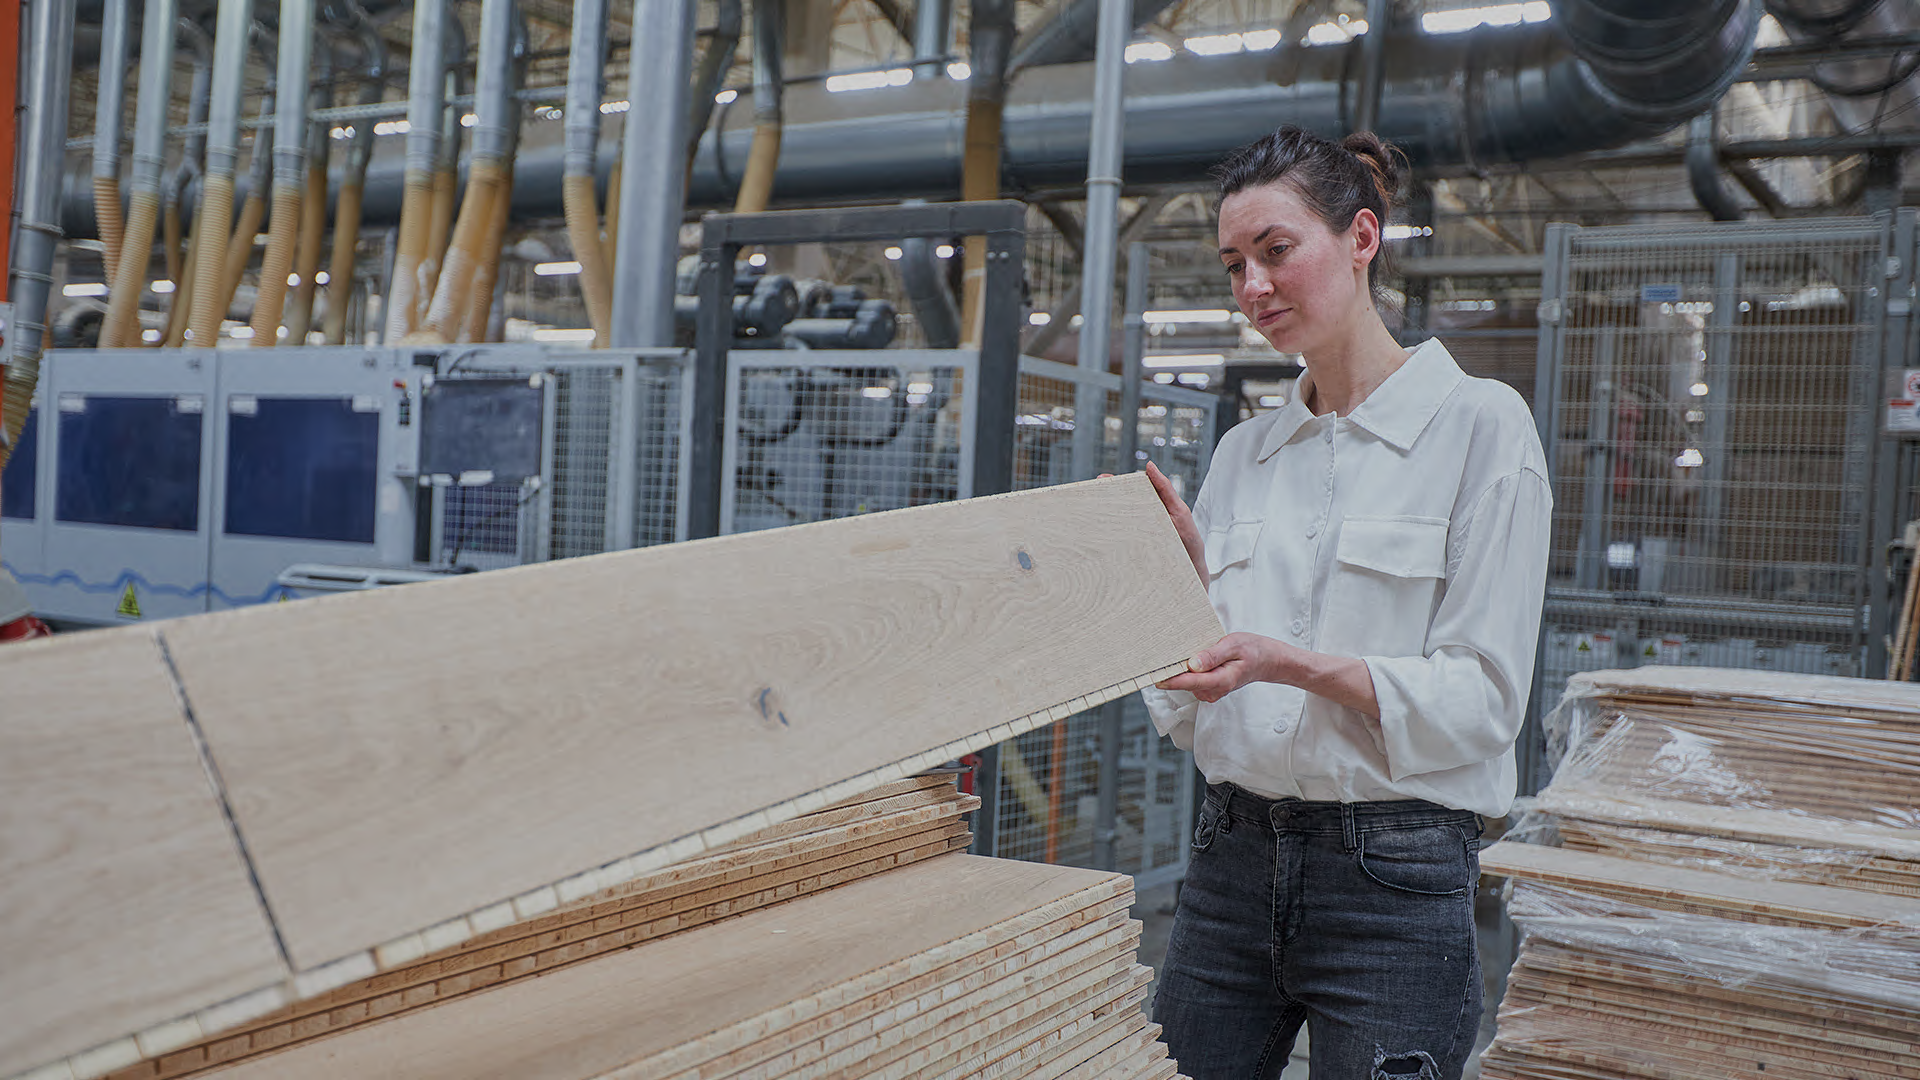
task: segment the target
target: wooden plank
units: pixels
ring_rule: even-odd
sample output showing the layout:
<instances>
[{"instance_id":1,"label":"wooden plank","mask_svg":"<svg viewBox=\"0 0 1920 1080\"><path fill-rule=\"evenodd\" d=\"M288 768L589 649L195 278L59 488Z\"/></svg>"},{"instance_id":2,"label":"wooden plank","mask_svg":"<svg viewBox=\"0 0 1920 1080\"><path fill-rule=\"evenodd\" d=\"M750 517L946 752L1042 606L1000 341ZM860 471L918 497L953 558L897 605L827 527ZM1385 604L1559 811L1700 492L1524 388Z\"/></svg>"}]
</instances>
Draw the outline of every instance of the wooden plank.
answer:
<instances>
[{"instance_id":1,"label":"wooden plank","mask_svg":"<svg viewBox=\"0 0 1920 1080\"><path fill-rule=\"evenodd\" d=\"M1685 833L1815 848L1861 851L1899 859L1920 861L1920 831L1813 817L1789 811L1718 806L1577 785L1552 784L1535 797L1534 808L1561 816L1650 827Z\"/></svg>"},{"instance_id":2,"label":"wooden plank","mask_svg":"<svg viewBox=\"0 0 1920 1080\"><path fill-rule=\"evenodd\" d=\"M193 617L163 630L228 792L273 915L296 965L309 969L589 872L599 880L627 878L1037 725L1057 706L1089 707L1174 670L1222 630L1149 483L1132 475L733 537L600 555L419 585Z\"/></svg>"},{"instance_id":3,"label":"wooden plank","mask_svg":"<svg viewBox=\"0 0 1920 1080\"><path fill-rule=\"evenodd\" d=\"M964 826L955 823L766 875L660 900L623 898L561 912L486 935L418 961L292 1005L234 1031L114 1074L109 1080L172 1080L201 1072L213 1066L284 1049L297 1043L336 1035L356 1025L385 1020L582 961L943 854L966 849L968 838Z\"/></svg>"},{"instance_id":4,"label":"wooden plank","mask_svg":"<svg viewBox=\"0 0 1920 1080\"><path fill-rule=\"evenodd\" d=\"M1482 874L1531 880L1631 897L1655 907L1677 902L1702 907L1725 917L1831 927L1867 927L1885 924L1920 928L1920 902L1894 896L1789 882L1762 881L1673 866L1648 863L1503 840L1479 853Z\"/></svg>"},{"instance_id":5,"label":"wooden plank","mask_svg":"<svg viewBox=\"0 0 1920 1080\"><path fill-rule=\"evenodd\" d=\"M1637 692L1664 693L1682 698L1711 697L1737 701L1756 701L1770 706L1785 702L1850 706L1920 715L1920 683L1897 683L1841 677L1755 670L1653 665L1639 668L1577 673L1570 681L1567 692L1618 695Z\"/></svg>"},{"instance_id":6,"label":"wooden plank","mask_svg":"<svg viewBox=\"0 0 1920 1080\"><path fill-rule=\"evenodd\" d=\"M131 1035L280 979L287 973L151 631L143 627L87 633L0 648L0 691L6 702L0 726L0 1016L0 1077L98 1048L82 1066L92 1071L140 1054Z\"/></svg>"},{"instance_id":7,"label":"wooden plank","mask_svg":"<svg viewBox=\"0 0 1920 1080\"><path fill-rule=\"evenodd\" d=\"M657 1060L692 1039L727 1050L729 1033L787 1026L1030 931L1131 894L1125 878L1117 875L952 854L814 895L423 1011L402 1022L374 1024L282 1053L268 1055L209 1074L225 1078L433 1078L568 1080L625 1074L630 1063Z\"/></svg>"}]
</instances>

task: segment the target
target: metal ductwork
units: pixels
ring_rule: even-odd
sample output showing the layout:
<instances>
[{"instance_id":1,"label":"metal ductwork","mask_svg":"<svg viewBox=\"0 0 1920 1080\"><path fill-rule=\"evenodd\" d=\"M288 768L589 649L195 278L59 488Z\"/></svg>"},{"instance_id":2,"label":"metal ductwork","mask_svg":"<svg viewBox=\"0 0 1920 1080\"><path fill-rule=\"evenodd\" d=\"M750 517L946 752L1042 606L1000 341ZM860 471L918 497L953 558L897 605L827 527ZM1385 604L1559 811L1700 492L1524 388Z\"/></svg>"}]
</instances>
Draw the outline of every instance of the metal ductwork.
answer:
<instances>
[{"instance_id":1,"label":"metal ductwork","mask_svg":"<svg viewBox=\"0 0 1920 1080\"><path fill-rule=\"evenodd\" d=\"M1070 0L1052 18L1031 29L1015 44L1011 61L1011 69L1089 61L1094 58L1100 0ZM1137 28L1151 21L1172 5L1172 0L1133 0L1131 7L1131 26Z\"/></svg>"},{"instance_id":2,"label":"metal ductwork","mask_svg":"<svg viewBox=\"0 0 1920 1080\"><path fill-rule=\"evenodd\" d=\"M1673 17L1665 0L1560 0L1550 22L1445 35L1391 34L1386 41L1379 133L1404 150L1416 167L1540 160L1621 145L1665 131L1705 109L1745 68L1762 11L1760 0L1715 0ZM1346 132L1354 105L1360 43L1212 57L1182 55L1165 62L1132 64L1127 72L1125 174L1131 184L1192 183L1227 152L1289 122L1332 137ZM777 190L784 201L952 199L960 190L968 82L933 79L866 93L829 94L818 84L789 86ZM1077 187L1084 182L1092 116L1092 65L1057 65L1023 70L1007 93L1001 172L1011 190ZM732 110L701 140L687 202L695 206L731 206L749 154L753 121L747 110ZM557 141L524 147L516 156L514 210L522 215L559 215L565 148ZM387 145L368 174L364 210L367 221L397 221L404 187L401 156ZM74 189L65 203L68 222L90 222L90 193ZM1270 67L1281 62L1299 67L1291 85L1276 85ZM602 177L618 151L604 144L598 154Z\"/></svg>"}]
</instances>

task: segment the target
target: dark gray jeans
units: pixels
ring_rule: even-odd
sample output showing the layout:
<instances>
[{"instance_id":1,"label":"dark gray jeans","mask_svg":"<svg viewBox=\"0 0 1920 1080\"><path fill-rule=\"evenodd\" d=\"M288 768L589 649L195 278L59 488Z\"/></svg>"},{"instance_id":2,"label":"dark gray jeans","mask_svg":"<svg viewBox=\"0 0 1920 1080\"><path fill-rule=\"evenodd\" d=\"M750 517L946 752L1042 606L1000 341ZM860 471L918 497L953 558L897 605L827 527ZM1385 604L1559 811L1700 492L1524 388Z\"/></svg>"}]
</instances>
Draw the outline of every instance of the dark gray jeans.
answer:
<instances>
[{"instance_id":1,"label":"dark gray jeans","mask_svg":"<svg viewBox=\"0 0 1920 1080\"><path fill-rule=\"evenodd\" d=\"M1182 1073L1196 1080L1269 1080L1284 1069L1302 1022L1308 1026L1312 1080L1457 1080L1472 1049L1483 1005L1473 911L1479 825L1476 815L1418 800L1352 804L1263 799L1231 785L1209 785L1164 965L1159 973L1153 1014Z\"/></svg>"}]
</instances>

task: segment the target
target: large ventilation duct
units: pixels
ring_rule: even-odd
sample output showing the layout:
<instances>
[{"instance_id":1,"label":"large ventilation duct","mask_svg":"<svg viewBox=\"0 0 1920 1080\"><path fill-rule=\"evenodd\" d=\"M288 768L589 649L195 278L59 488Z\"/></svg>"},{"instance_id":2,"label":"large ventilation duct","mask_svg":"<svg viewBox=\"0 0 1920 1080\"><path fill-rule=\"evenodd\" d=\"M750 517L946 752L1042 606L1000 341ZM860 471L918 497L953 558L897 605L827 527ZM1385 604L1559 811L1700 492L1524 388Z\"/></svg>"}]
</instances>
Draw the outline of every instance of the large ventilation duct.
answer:
<instances>
[{"instance_id":1,"label":"large ventilation duct","mask_svg":"<svg viewBox=\"0 0 1920 1080\"><path fill-rule=\"evenodd\" d=\"M1069 0L1052 18L1029 30L1014 46L1011 69L1088 61L1094 57L1098 26L1099 0ZM1172 5L1172 0L1132 0L1130 25L1136 28L1151 21Z\"/></svg>"},{"instance_id":2,"label":"large ventilation duct","mask_svg":"<svg viewBox=\"0 0 1920 1080\"><path fill-rule=\"evenodd\" d=\"M1617 146L1663 132L1705 109L1746 67L1761 11L1759 0L1729 0L1688 9L1684 25L1661 15L1666 51L1658 56L1593 61L1576 52L1560 20L1447 35L1393 34L1386 41L1379 132L1404 150L1417 167L1539 160ZM1127 72L1124 172L1131 184L1192 183L1229 151L1289 122L1335 138L1347 130L1359 66L1357 44L1298 49L1293 59L1257 52L1133 64ZM783 201L953 199L960 192L968 83L938 78L865 93L828 93L817 84L787 87L778 190ZM1073 188L1084 183L1091 123L1092 73L1090 64L1025 69L1009 90L1005 106L1001 174L1011 189ZM709 207L732 204L750 149L752 120L735 110L701 140L688 202ZM556 142L523 149L516 158L517 213L559 214L564 151ZM396 221L404 188L398 161L377 162L368 179L364 212L369 221ZM1292 85L1273 83L1269 66L1282 60L1299 65ZM1640 24L1618 15L1603 23L1624 40ZM1566 0L1556 10L1585 5L1615 11L1624 1ZM84 202L69 201L70 220L84 221ZM1609 56L1609 48L1582 46L1592 56Z\"/></svg>"},{"instance_id":3,"label":"large ventilation duct","mask_svg":"<svg viewBox=\"0 0 1920 1080\"><path fill-rule=\"evenodd\" d=\"M1913 78L1920 60L1905 55L1893 58L1893 67L1885 60L1839 62L1820 65L1812 82L1826 92L1836 117L1847 127L1857 130L1872 126L1877 118L1920 116L1920 79ZM1920 30L1920 7L1898 0L1767 0L1766 6L1795 42L1829 42L1857 38L1894 38Z\"/></svg>"}]
</instances>

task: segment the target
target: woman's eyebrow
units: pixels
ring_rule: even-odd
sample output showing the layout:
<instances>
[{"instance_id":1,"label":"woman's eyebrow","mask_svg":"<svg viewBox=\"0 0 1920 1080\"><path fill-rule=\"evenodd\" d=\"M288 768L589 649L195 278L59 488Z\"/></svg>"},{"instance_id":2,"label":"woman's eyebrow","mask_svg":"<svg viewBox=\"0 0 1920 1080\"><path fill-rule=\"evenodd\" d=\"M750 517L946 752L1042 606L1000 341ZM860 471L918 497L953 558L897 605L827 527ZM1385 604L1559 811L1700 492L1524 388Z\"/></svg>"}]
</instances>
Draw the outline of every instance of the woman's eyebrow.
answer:
<instances>
[{"instance_id":1,"label":"woman's eyebrow","mask_svg":"<svg viewBox=\"0 0 1920 1080\"><path fill-rule=\"evenodd\" d=\"M1262 242L1270 234L1281 227L1277 224L1267 226L1253 238L1255 244ZM1229 246L1219 248L1219 255L1224 256L1231 254L1238 254L1237 249Z\"/></svg>"}]
</instances>

